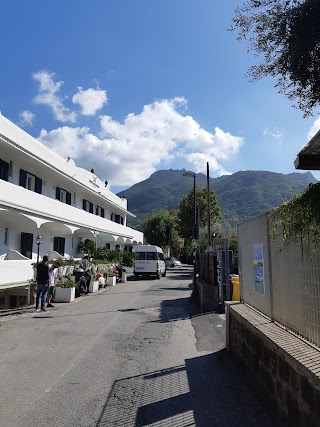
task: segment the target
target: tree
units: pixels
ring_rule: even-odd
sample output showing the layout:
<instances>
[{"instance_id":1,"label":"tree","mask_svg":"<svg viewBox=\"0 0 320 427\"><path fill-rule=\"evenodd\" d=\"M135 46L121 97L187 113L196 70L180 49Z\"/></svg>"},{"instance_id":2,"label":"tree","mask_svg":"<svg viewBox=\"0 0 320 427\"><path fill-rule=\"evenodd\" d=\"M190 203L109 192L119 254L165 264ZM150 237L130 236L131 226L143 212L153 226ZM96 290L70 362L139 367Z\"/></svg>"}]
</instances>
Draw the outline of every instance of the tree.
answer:
<instances>
[{"instance_id":1,"label":"tree","mask_svg":"<svg viewBox=\"0 0 320 427\"><path fill-rule=\"evenodd\" d=\"M146 241L151 244L156 245L163 248L170 246L174 242L176 235L176 228L175 217L165 210L161 210L160 212L154 212L148 215L145 219L143 225L143 230Z\"/></svg>"},{"instance_id":2,"label":"tree","mask_svg":"<svg viewBox=\"0 0 320 427\"><path fill-rule=\"evenodd\" d=\"M188 241L190 241L192 237L192 229L194 221L194 204L193 189L188 195L183 197L178 215L178 231L181 237L182 237ZM196 200L197 216L199 219L199 226L203 227L207 226L208 215L207 214L207 188L200 189L196 186ZM221 218L221 210L217 200L216 192L212 189L210 191L210 198L211 206L210 211L211 221L211 225L215 224L217 220Z\"/></svg>"},{"instance_id":3,"label":"tree","mask_svg":"<svg viewBox=\"0 0 320 427\"><path fill-rule=\"evenodd\" d=\"M252 51L258 56L263 56L262 61L258 64L250 67L248 73L252 81L256 81L266 76L277 77L277 82L275 87L292 101L296 101L295 106L304 112L305 117L311 114L314 107L320 103L320 0L249 0L236 9L231 30L239 30L238 40L246 40L249 45L248 51Z\"/></svg>"}]
</instances>

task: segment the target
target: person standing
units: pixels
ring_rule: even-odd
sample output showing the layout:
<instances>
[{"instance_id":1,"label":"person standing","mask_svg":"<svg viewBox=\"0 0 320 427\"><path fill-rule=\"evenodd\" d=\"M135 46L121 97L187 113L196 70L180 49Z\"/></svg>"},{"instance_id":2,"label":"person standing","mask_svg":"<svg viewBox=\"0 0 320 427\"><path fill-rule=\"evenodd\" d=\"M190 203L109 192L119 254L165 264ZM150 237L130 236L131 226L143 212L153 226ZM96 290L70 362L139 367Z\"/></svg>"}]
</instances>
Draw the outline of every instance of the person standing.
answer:
<instances>
[{"instance_id":1,"label":"person standing","mask_svg":"<svg viewBox=\"0 0 320 427\"><path fill-rule=\"evenodd\" d=\"M44 256L41 262L37 264L37 281L36 304L36 311L38 312L42 311L46 311L45 307L46 297L48 289L49 281L49 276L48 257ZM41 305L41 308L39 308L39 301Z\"/></svg>"},{"instance_id":2,"label":"person standing","mask_svg":"<svg viewBox=\"0 0 320 427\"><path fill-rule=\"evenodd\" d=\"M47 301L47 307L54 307L51 303L51 301L53 297L55 289L55 285L57 280L58 274L59 273L58 269L60 266L60 265L59 261L55 261L52 265L50 264L48 265L49 269L49 285Z\"/></svg>"},{"instance_id":3,"label":"person standing","mask_svg":"<svg viewBox=\"0 0 320 427\"><path fill-rule=\"evenodd\" d=\"M88 295L89 291L90 281L91 281L90 268L89 255L85 254L84 254L81 262L81 266L84 271L84 276L86 280L86 292Z\"/></svg>"}]
</instances>

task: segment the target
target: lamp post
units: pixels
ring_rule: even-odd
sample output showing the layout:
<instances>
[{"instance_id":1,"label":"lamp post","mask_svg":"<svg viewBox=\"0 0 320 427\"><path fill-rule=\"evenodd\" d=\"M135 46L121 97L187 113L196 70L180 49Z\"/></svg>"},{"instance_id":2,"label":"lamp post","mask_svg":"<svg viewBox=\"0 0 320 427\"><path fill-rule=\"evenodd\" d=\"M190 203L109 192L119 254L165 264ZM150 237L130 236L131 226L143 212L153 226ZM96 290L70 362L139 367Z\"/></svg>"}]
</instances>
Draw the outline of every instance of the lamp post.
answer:
<instances>
[{"instance_id":1,"label":"lamp post","mask_svg":"<svg viewBox=\"0 0 320 427\"><path fill-rule=\"evenodd\" d=\"M97 234L98 234L97 230L93 230L93 232L95 240L95 255L96 257L97 249Z\"/></svg>"},{"instance_id":2,"label":"lamp post","mask_svg":"<svg viewBox=\"0 0 320 427\"><path fill-rule=\"evenodd\" d=\"M196 271L196 240L197 236L196 229L197 225L196 206L196 173L189 171L183 173L183 176L193 177L194 182L193 189L193 208L194 212L193 219L192 236L193 252L193 264L194 268L193 283L193 296L196 297L197 295Z\"/></svg>"},{"instance_id":3,"label":"lamp post","mask_svg":"<svg viewBox=\"0 0 320 427\"><path fill-rule=\"evenodd\" d=\"M36 242L38 247L37 252L37 265L39 262L39 254L40 246L43 240L42 236L39 233L36 239Z\"/></svg>"}]
</instances>

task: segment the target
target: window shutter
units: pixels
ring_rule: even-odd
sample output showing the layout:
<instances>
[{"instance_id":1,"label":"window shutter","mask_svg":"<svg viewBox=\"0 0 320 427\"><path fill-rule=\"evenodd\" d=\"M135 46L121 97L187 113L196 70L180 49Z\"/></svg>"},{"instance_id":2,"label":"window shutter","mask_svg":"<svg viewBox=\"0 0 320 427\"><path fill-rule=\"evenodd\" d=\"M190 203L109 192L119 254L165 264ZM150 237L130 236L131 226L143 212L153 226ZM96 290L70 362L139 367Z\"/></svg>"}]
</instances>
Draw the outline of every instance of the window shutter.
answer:
<instances>
[{"instance_id":1,"label":"window shutter","mask_svg":"<svg viewBox=\"0 0 320 427\"><path fill-rule=\"evenodd\" d=\"M58 238L59 239L58 237L54 237L54 244L53 249L55 252L59 252L59 242Z\"/></svg>"},{"instance_id":2,"label":"window shutter","mask_svg":"<svg viewBox=\"0 0 320 427\"><path fill-rule=\"evenodd\" d=\"M29 233L23 233L22 231L21 236L21 254L27 257L28 258L32 259L33 241L33 234Z\"/></svg>"},{"instance_id":3,"label":"window shutter","mask_svg":"<svg viewBox=\"0 0 320 427\"><path fill-rule=\"evenodd\" d=\"M90 203L89 206L89 212L93 214L93 203Z\"/></svg>"},{"instance_id":4,"label":"window shutter","mask_svg":"<svg viewBox=\"0 0 320 427\"><path fill-rule=\"evenodd\" d=\"M61 256L64 256L65 252L65 238L59 237L54 237L54 251L58 252Z\"/></svg>"},{"instance_id":5,"label":"window shutter","mask_svg":"<svg viewBox=\"0 0 320 427\"><path fill-rule=\"evenodd\" d=\"M8 163L4 161L0 160L0 179L7 181L8 181L9 171L9 163Z\"/></svg>"},{"instance_id":6,"label":"window shutter","mask_svg":"<svg viewBox=\"0 0 320 427\"><path fill-rule=\"evenodd\" d=\"M69 205L71 205L71 193L67 192L66 193L66 203Z\"/></svg>"},{"instance_id":7,"label":"window shutter","mask_svg":"<svg viewBox=\"0 0 320 427\"><path fill-rule=\"evenodd\" d=\"M25 171L21 169L20 172L20 178L19 185L25 188L26 188L26 179L27 181L26 171Z\"/></svg>"},{"instance_id":8,"label":"window shutter","mask_svg":"<svg viewBox=\"0 0 320 427\"><path fill-rule=\"evenodd\" d=\"M37 177L35 177L35 192L39 193L40 195L42 192L42 179L41 179Z\"/></svg>"},{"instance_id":9,"label":"window shutter","mask_svg":"<svg viewBox=\"0 0 320 427\"><path fill-rule=\"evenodd\" d=\"M56 199L60 200L60 189L61 191L60 187L56 187Z\"/></svg>"},{"instance_id":10,"label":"window shutter","mask_svg":"<svg viewBox=\"0 0 320 427\"><path fill-rule=\"evenodd\" d=\"M101 217L104 218L105 216L104 210L105 209L101 208Z\"/></svg>"}]
</instances>

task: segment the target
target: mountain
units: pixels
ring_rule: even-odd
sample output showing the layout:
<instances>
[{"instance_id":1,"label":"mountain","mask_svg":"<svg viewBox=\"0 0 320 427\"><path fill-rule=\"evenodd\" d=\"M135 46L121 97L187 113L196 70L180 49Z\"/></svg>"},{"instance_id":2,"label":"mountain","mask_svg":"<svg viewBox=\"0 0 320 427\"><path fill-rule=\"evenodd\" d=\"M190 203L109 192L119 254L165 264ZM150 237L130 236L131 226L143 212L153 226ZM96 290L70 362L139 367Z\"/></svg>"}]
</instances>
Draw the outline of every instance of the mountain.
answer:
<instances>
[{"instance_id":1,"label":"mountain","mask_svg":"<svg viewBox=\"0 0 320 427\"><path fill-rule=\"evenodd\" d=\"M240 171L231 175L227 175L216 178L210 178L210 187L216 191L217 197L223 213L223 222L235 226L238 222L249 219L274 208L306 189L309 183L318 182L310 172L285 174L263 171ZM135 219L129 218L129 225L135 228L142 229L142 223L145 216L153 211L178 209L183 196L189 193L193 188L193 178L183 176L184 170L171 170L159 170L143 181L118 194L121 198L124 194L128 201L128 209L136 215ZM207 176L200 173L196 177L196 185L202 188L207 186Z\"/></svg>"}]
</instances>

